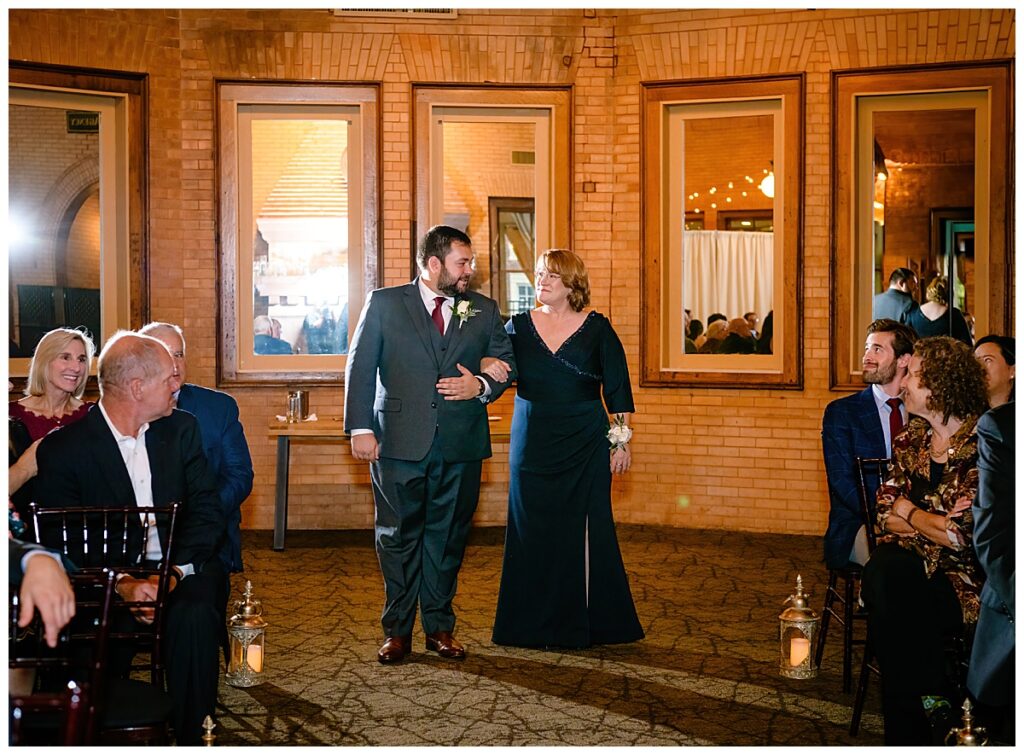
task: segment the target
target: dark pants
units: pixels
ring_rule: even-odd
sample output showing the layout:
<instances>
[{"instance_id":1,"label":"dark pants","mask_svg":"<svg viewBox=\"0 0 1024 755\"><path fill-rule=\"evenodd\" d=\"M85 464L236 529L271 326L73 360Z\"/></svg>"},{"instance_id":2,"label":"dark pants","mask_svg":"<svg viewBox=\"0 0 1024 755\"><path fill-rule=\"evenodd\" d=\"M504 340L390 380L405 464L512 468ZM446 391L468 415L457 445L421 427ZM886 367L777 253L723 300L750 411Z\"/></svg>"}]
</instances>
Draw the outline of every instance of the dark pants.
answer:
<instances>
[{"instance_id":1,"label":"dark pants","mask_svg":"<svg viewBox=\"0 0 1024 755\"><path fill-rule=\"evenodd\" d=\"M206 565L203 572L188 577L180 582L170 596L168 602L166 650L164 657L167 670L167 687L173 703L172 719L177 745L199 745L203 734L202 723L205 717L214 714L220 668L218 652L222 635L221 608L226 602L223 570L218 560L214 557Z\"/></svg>"},{"instance_id":2,"label":"dark pants","mask_svg":"<svg viewBox=\"0 0 1024 755\"><path fill-rule=\"evenodd\" d=\"M938 571L930 579L926 576L922 559L895 543L885 543L875 549L864 569L862 595L868 610L868 640L877 657L882 675L882 698L886 745L926 745L931 743L931 731L922 703L922 695L945 696L956 709L960 702L954 699L955 688L947 672L942 638L962 631L962 613L958 598L945 573Z\"/></svg>"},{"instance_id":3,"label":"dark pants","mask_svg":"<svg viewBox=\"0 0 1024 755\"><path fill-rule=\"evenodd\" d=\"M172 701L172 724L178 745L201 745L203 719L215 712L220 665L218 654L223 630L222 611L226 601L224 572L220 562L215 557L205 565L204 570L180 581L168 597L166 612L166 632L163 648L163 658L166 674L167 689ZM115 674L124 675L134 653L132 647L111 648L111 668Z\"/></svg>"},{"instance_id":4,"label":"dark pants","mask_svg":"<svg viewBox=\"0 0 1024 755\"><path fill-rule=\"evenodd\" d=\"M454 631L455 619L452 603L456 591L458 574L478 499L481 469L481 461L454 463L444 462L437 437L424 460L413 462L383 458L371 465L375 507L375 530L376 548L386 591L382 625L386 637L411 635L418 603L424 632Z\"/></svg>"}]
</instances>

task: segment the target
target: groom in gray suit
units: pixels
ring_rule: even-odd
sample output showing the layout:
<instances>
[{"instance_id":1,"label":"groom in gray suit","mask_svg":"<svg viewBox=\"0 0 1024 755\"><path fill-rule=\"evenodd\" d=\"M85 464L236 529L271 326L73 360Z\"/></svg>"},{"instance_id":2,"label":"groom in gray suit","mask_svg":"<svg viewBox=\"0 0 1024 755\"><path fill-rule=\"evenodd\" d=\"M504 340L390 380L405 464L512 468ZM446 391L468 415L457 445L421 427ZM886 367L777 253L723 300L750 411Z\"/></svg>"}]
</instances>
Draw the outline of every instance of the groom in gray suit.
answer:
<instances>
[{"instance_id":1,"label":"groom in gray suit","mask_svg":"<svg viewBox=\"0 0 1024 755\"><path fill-rule=\"evenodd\" d=\"M382 623L385 641L377 653L380 663L396 663L411 652L411 636L418 603L428 649L446 658L465 658L465 649L452 635L456 619L451 605L456 591L457 577L478 498L482 460L492 455L485 404L498 398L514 377L513 371L504 383L476 373L484 357L494 357L514 366L511 344L494 301L467 288L475 270L470 237L455 228L435 225L420 242L416 255L420 274L412 283L373 291L367 299L353 337L347 363L344 422L354 458L369 461L375 502L375 540L386 592Z\"/></svg>"}]
</instances>

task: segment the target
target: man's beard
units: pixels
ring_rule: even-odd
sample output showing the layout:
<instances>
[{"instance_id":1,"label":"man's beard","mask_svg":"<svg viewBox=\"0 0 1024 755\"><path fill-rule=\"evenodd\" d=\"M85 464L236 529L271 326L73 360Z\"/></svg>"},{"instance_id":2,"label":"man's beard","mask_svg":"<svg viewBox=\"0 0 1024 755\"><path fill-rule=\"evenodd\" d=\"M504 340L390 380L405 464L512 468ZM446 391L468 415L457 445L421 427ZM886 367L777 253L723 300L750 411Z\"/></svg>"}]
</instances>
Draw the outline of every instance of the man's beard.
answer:
<instances>
[{"instance_id":1,"label":"man's beard","mask_svg":"<svg viewBox=\"0 0 1024 755\"><path fill-rule=\"evenodd\" d=\"M873 371L863 370L863 381L868 384L875 384L884 385L890 383L895 377L897 369L896 361L893 361L887 368L877 367Z\"/></svg>"},{"instance_id":2,"label":"man's beard","mask_svg":"<svg viewBox=\"0 0 1024 755\"><path fill-rule=\"evenodd\" d=\"M442 267L439 276L437 283L438 290L450 296L455 297L464 292L468 287L471 276L455 277L449 274L446 268ZM458 285L460 281L464 281L465 285L460 289Z\"/></svg>"}]
</instances>

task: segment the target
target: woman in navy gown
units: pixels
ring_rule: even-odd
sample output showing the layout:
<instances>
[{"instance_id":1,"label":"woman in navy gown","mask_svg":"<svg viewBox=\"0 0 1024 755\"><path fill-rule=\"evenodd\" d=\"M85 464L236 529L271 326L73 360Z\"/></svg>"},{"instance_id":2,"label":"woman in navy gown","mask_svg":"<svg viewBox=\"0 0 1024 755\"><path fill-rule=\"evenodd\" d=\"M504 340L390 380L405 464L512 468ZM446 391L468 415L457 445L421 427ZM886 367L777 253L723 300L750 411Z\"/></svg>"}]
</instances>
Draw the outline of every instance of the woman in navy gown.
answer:
<instances>
[{"instance_id":1,"label":"woman in navy gown","mask_svg":"<svg viewBox=\"0 0 1024 755\"><path fill-rule=\"evenodd\" d=\"M608 319L599 313L582 311L589 302L589 285L582 259L567 250L550 250L541 257L536 274L538 309L513 316L506 326L514 348L519 382L511 428L509 506L503 566L492 640L498 644L531 647L584 647L594 644L631 642L645 636L634 607L613 524L610 498L611 474L628 471L631 459L628 443L613 447L607 437L610 424L625 424L634 409L624 350ZM486 367L500 375L504 363Z\"/></svg>"}]
</instances>

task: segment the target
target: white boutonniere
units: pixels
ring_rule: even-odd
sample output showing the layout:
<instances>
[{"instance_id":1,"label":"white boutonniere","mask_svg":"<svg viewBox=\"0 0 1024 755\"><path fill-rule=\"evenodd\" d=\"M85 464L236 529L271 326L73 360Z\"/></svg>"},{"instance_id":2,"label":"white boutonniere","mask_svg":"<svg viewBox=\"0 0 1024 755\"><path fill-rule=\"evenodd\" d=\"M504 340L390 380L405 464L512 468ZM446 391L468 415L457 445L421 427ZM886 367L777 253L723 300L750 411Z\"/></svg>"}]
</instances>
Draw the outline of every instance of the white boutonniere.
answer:
<instances>
[{"instance_id":1,"label":"white boutonniere","mask_svg":"<svg viewBox=\"0 0 1024 755\"><path fill-rule=\"evenodd\" d=\"M480 310L473 308L468 300L462 299L455 304L454 315L459 318L459 329L465 324L467 320L479 314Z\"/></svg>"},{"instance_id":2,"label":"white boutonniere","mask_svg":"<svg viewBox=\"0 0 1024 755\"><path fill-rule=\"evenodd\" d=\"M619 414L610 426L606 436L610 444L612 452L622 449L630 440L633 434L631 428L626 425L623 417Z\"/></svg>"}]
</instances>

